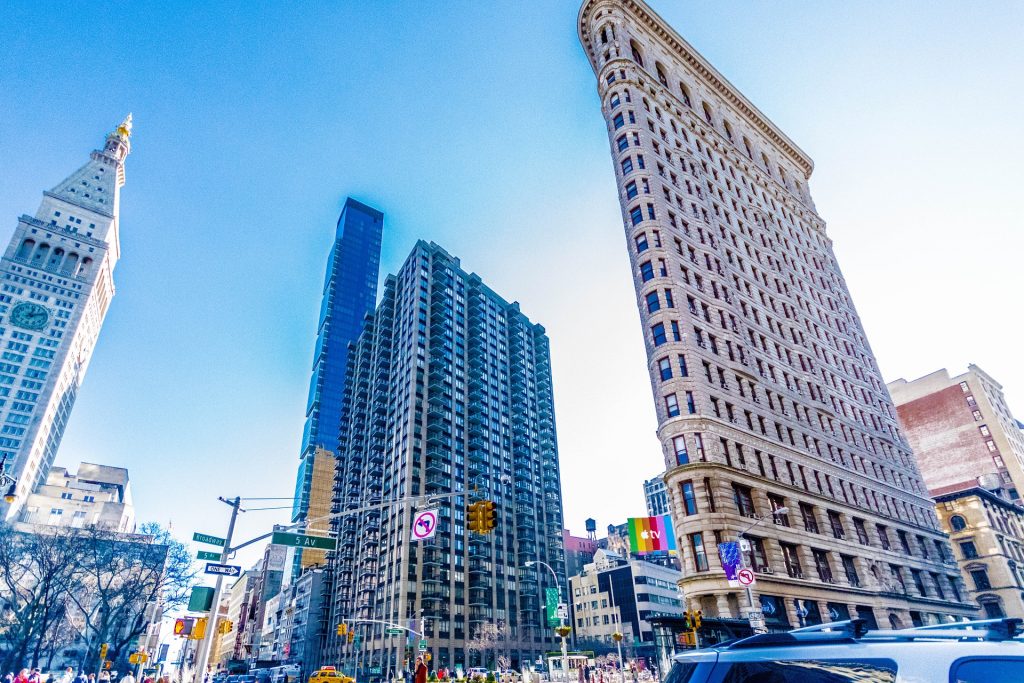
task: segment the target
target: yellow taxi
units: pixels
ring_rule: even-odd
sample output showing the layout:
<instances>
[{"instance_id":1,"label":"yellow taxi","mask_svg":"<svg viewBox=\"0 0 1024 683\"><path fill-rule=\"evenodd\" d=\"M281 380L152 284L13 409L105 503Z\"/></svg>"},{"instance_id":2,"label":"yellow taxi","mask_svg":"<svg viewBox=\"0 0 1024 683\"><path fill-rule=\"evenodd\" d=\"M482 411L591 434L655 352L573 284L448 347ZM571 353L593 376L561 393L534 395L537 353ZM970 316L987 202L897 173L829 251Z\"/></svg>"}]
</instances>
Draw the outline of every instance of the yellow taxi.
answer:
<instances>
[{"instance_id":1,"label":"yellow taxi","mask_svg":"<svg viewBox=\"0 0 1024 683\"><path fill-rule=\"evenodd\" d=\"M323 666L318 670L313 672L309 678L307 683L353 683L354 679L341 673L333 666Z\"/></svg>"}]
</instances>

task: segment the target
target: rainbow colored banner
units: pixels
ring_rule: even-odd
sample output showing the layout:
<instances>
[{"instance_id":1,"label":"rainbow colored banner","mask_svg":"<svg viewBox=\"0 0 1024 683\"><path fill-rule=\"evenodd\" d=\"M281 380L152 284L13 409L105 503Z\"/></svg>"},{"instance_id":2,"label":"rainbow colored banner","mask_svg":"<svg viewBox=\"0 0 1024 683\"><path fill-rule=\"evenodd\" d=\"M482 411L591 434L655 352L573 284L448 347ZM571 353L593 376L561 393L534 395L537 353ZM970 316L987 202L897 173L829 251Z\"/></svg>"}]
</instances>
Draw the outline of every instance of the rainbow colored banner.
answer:
<instances>
[{"instance_id":1,"label":"rainbow colored banner","mask_svg":"<svg viewBox=\"0 0 1024 683\"><path fill-rule=\"evenodd\" d=\"M677 551L676 541L670 518L667 514L662 516L631 518L627 520L629 532L631 551L638 554L644 554L656 552L666 552L673 553Z\"/></svg>"}]
</instances>

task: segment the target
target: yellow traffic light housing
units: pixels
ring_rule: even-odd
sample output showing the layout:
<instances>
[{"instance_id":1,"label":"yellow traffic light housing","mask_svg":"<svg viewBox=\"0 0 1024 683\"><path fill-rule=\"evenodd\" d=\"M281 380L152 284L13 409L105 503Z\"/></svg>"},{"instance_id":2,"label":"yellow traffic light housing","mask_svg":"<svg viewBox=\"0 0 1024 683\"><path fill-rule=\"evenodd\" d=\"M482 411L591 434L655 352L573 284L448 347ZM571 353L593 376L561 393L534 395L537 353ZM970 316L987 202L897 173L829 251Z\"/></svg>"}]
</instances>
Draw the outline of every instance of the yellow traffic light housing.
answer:
<instances>
[{"instance_id":1,"label":"yellow traffic light housing","mask_svg":"<svg viewBox=\"0 0 1024 683\"><path fill-rule=\"evenodd\" d=\"M353 642L355 638L355 634L354 630L348 632L347 637L349 643Z\"/></svg>"},{"instance_id":2,"label":"yellow traffic light housing","mask_svg":"<svg viewBox=\"0 0 1024 683\"><path fill-rule=\"evenodd\" d=\"M470 503L467 507L467 527L469 531L480 533L485 533L484 528L484 515L483 500L478 502Z\"/></svg>"},{"instance_id":3,"label":"yellow traffic light housing","mask_svg":"<svg viewBox=\"0 0 1024 683\"><path fill-rule=\"evenodd\" d=\"M108 653L109 647L108 643L102 643L100 647L99 656L100 660L105 660ZM177 633L177 630L174 632Z\"/></svg>"},{"instance_id":4,"label":"yellow traffic light housing","mask_svg":"<svg viewBox=\"0 0 1024 683\"><path fill-rule=\"evenodd\" d=\"M189 635L189 639L198 640L203 640L205 637L208 618L204 617L196 619Z\"/></svg>"},{"instance_id":5,"label":"yellow traffic light housing","mask_svg":"<svg viewBox=\"0 0 1024 683\"><path fill-rule=\"evenodd\" d=\"M225 634L229 633L233 631L233 622L226 619L222 619L218 625L218 634Z\"/></svg>"},{"instance_id":6,"label":"yellow traffic light housing","mask_svg":"<svg viewBox=\"0 0 1024 683\"><path fill-rule=\"evenodd\" d=\"M702 619L702 610L697 610L693 616L693 629L698 629L701 627Z\"/></svg>"},{"instance_id":7,"label":"yellow traffic light housing","mask_svg":"<svg viewBox=\"0 0 1024 683\"><path fill-rule=\"evenodd\" d=\"M346 623L341 623L337 625L336 634L340 636L346 636L348 633L348 627Z\"/></svg>"},{"instance_id":8,"label":"yellow traffic light housing","mask_svg":"<svg viewBox=\"0 0 1024 683\"><path fill-rule=\"evenodd\" d=\"M483 512L482 517L482 529L483 533L490 533L497 527L497 520L496 505L494 501L486 500L480 503Z\"/></svg>"}]
</instances>

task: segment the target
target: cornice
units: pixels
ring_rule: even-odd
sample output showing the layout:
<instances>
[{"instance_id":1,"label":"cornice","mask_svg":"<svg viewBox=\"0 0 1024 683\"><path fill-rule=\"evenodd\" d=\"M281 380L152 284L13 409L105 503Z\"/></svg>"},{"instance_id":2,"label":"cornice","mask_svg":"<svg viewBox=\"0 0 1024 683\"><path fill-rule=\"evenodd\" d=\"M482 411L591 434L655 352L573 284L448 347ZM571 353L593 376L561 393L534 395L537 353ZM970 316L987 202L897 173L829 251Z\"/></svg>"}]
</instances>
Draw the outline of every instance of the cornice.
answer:
<instances>
[{"instance_id":1,"label":"cornice","mask_svg":"<svg viewBox=\"0 0 1024 683\"><path fill-rule=\"evenodd\" d=\"M666 45L686 64L702 77L707 84L768 139L772 141L794 163L803 171L806 180L813 172L813 160L804 152L744 96L694 48L673 29L642 0L585 0L580 10L578 22L578 34L590 58L595 55L589 48L591 43L587 19L596 6L601 4L616 5L627 10ZM597 66L592 61L592 68Z\"/></svg>"}]
</instances>

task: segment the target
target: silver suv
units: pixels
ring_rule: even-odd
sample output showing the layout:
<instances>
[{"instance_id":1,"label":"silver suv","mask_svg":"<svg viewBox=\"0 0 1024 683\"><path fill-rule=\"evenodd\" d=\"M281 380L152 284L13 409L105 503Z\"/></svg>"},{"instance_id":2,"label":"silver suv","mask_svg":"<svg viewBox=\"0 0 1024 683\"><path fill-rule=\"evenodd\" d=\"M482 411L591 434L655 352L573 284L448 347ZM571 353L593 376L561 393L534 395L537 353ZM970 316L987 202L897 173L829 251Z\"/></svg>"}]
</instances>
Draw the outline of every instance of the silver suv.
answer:
<instances>
[{"instance_id":1,"label":"silver suv","mask_svg":"<svg viewBox=\"0 0 1024 683\"><path fill-rule=\"evenodd\" d=\"M674 665L664 683L1024 683L1024 641L1019 637L1022 620L1014 618L954 623L888 631L867 631L862 619L814 626L783 633L759 635L676 656Z\"/></svg>"}]
</instances>

